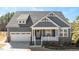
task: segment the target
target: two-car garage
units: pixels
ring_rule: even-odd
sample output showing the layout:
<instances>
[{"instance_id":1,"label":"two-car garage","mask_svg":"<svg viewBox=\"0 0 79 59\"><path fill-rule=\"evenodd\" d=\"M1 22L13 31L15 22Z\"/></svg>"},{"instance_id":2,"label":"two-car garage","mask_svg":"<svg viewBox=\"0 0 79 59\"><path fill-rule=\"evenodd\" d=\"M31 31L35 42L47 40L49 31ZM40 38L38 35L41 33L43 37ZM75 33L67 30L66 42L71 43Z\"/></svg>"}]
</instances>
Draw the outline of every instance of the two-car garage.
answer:
<instances>
[{"instance_id":1,"label":"two-car garage","mask_svg":"<svg viewBox=\"0 0 79 59\"><path fill-rule=\"evenodd\" d=\"M31 37L31 32L10 32L10 35L11 41L30 41Z\"/></svg>"}]
</instances>

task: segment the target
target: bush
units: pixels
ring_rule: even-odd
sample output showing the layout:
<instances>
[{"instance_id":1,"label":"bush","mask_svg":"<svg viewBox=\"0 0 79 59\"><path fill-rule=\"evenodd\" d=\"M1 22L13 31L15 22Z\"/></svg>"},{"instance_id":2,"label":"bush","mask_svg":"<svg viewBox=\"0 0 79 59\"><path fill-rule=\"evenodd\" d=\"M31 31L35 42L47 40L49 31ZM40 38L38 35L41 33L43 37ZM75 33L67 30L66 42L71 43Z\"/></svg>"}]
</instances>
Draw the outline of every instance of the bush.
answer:
<instances>
[{"instance_id":1,"label":"bush","mask_svg":"<svg viewBox=\"0 0 79 59\"><path fill-rule=\"evenodd\" d=\"M76 47L79 47L79 38L76 43Z\"/></svg>"},{"instance_id":2,"label":"bush","mask_svg":"<svg viewBox=\"0 0 79 59\"><path fill-rule=\"evenodd\" d=\"M49 41L44 41L42 46L46 48L52 48L59 47L59 46L58 42L53 42L51 41L47 42Z\"/></svg>"}]
</instances>

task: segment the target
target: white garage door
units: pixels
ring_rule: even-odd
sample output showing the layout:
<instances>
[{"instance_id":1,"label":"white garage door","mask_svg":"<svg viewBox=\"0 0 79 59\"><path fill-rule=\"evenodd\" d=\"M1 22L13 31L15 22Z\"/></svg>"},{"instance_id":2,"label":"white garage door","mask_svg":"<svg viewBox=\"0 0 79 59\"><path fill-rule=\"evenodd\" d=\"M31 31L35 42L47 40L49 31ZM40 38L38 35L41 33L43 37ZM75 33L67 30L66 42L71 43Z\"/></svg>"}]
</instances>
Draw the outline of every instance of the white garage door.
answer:
<instances>
[{"instance_id":1,"label":"white garage door","mask_svg":"<svg viewBox=\"0 0 79 59\"><path fill-rule=\"evenodd\" d=\"M12 32L10 33L11 41L30 41L31 35L31 33L29 32Z\"/></svg>"}]
</instances>

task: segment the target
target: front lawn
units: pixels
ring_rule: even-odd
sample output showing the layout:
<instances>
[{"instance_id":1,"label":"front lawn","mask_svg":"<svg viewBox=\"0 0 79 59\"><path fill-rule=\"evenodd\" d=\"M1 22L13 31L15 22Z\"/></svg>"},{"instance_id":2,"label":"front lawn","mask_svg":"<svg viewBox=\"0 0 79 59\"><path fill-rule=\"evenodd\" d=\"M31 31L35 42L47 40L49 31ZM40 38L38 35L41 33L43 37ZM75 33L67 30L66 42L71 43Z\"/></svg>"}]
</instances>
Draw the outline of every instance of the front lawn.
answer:
<instances>
[{"instance_id":1,"label":"front lawn","mask_svg":"<svg viewBox=\"0 0 79 59\"><path fill-rule=\"evenodd\" d=\"M6 33L7 32L0 32L0 41L5 41L7 36Z\"/></svg>"}]
</instances>

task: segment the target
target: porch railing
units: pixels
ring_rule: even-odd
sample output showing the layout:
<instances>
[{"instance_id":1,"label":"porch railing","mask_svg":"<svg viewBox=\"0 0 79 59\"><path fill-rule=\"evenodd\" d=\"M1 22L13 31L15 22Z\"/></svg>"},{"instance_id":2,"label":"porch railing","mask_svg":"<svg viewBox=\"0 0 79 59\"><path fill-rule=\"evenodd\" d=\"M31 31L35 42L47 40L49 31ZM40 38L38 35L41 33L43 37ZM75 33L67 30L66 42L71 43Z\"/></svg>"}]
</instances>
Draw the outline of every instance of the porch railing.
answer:
<instances>
[{"instance_id":1,"label":"porch railing","mask_svg":"<svg viewBox=\"0 0 79 59\"><path fill-rule=\"evenodd\" d=\"M44 41L58 41L58 37L46 36L41 36L41 40Z\"/></svg>"}]
</instances>

